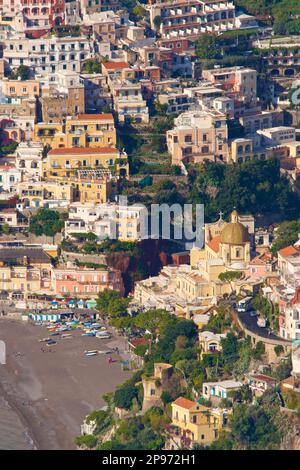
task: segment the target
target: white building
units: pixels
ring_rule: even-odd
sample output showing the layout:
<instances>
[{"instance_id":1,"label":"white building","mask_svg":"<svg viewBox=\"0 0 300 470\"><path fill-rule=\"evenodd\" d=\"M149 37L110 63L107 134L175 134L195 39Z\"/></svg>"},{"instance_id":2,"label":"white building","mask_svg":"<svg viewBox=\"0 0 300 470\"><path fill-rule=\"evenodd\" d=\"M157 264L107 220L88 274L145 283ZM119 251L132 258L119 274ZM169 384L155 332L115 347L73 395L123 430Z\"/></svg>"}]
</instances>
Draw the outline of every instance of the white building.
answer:
<instances>
[{"instance_id":1,"label":"white building","mask_svg":"<svg viewBox=\"0 0 300 470\"><path fill-rule=\"evenodd\" d=\"M37 179L41 178L43 174L43 170L42 166L43 162L43 144L39 142L29 141L21 142L18 146L15 153L16 159L16 168L23 173L24 179L37 178Z\"/></svg>"},{"instance_id":2,"label":"white building","mask_svg":"<svg viewBox=\"0 0 300 470\"><path fill-rule=\"evenodd\" d=\"M225 380L218 382L209 382L203 383L202 394L205 399L209 400L214 398L223 399L227 399L229 392L235 391L242 387L242 383L238 381L232 380Z\"/></svg>"},{"instance_id":3,"label":"white building","mask_svg":"<svg viewBox=\"0 0 300 470\"><path fill-rule=\"evenodd\" d=\"M0 167L0 192L16 193L17 191L17 184L22 181L22 172L18 169L12 166L7 165L3 165L1 166Z\"/></svg>"},{"instance_id":4,"label":"white building","mask_svg":"<svg viewBox=\"0 0 300 470\"><path fill-rule=\"evenodd\" d=\"M8 67L13 69L23 65L31 67L34 73L50 79L51 82L56 82L57 78L56 74L60 71L75 72L79 73L81 68L81 63L91 57L92 53L92 47L89 39L82 37L61 37L51 36L46 38L36 39L30 39L21 36L6 40L3 52L3 57Z\"/></svg>"},{"instance_id":5,"label":"white building","mask_svg":"<svg viewBox=\"0 0 300 470\"><path fill-rule=\"evenodd\" d=\"M98 204L88 203L84 204L77 202L70 205L69 212L69 218L65 223L65 236L72 238L72 234L78 233L85 234L91 232L95 234L101 240L106 238L117 239L124 241L135 241L140 240L143 236L147 212L145 207L136 205L129 206L114 204Z\"/></svg>"}]
</instances>

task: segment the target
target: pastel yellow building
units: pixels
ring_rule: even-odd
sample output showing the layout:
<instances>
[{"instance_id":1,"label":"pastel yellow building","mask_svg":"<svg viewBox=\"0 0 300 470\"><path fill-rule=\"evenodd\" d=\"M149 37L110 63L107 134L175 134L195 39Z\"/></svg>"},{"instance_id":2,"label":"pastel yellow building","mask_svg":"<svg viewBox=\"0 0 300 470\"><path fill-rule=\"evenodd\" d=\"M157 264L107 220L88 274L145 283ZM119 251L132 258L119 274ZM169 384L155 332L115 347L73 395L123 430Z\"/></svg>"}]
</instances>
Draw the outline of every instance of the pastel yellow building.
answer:
<instances>
[{"instance_id":1,"label":"pastel yellow building","mask_svg":"<svg viewBox=\"0 0 300 470\"><path fill-rule=\"evenodd\" d=\"M173 448L179 447L183 440L188 448L189 447L196 443L204 445L210 445L214 440L218 439L220 430L225 428L227 423L227 411L220 409L213 409L206 407L186 398L179 397L171 404L172 408L172 423L176 428L170 447L174 446Z\"/></svg>"},{"instance_id":2,"label":"pastel yellow building","mask_svg":"<svg viewBox=\"0 0 300 470\"><path fill-rule=\"evenodd\" d=\"M67 118L65 127L66 139L66 147L116 147L116 131L112 114L79 114L75 119Z\"/></svg>"},{"instance_id":3,"label":"pastel yellow building","mask_svg":"<svg viewBox=\"0 0 300 470\"><path fill-rule=\"evenodd\" d=\"M219 273L229 270L244 270L250 261L250 240L248 228L239 221L239 215L235 209L231 214L231 223L225 222L219 234L207 240L204 249L194 248L190 251L191 261L191 266L196 267L202 266L207 274L207 280L212 281L217 281Z\"/></svg>"},{"instance_id":4,"label":"pastel yellow building","mask_svg":"<svg viewBox=\"0 0 300 470\"><path fill-rule=\"evenodd\" d=\"M82 203L92 202L93 203L105 203L113 197L117 192L117 179L113 177L109 170L101 169L97 169L95 170L77 170L76 175L71 179L71 183L76 189L76 199Z\"/></svg>"},{"instance_id":5,"label":"pastel yellow building","mask_svg":"<svg viewBox=\"0 0 300 470\"><path fill-rule=\"evenodd\" d=\"M73 202L75 192L73 187L70 182L41 181L35 182L25 181L18 184L18 195L24 208L30 207L37 208L43 207L45 208L68 207L71 202Z\"/></svg>"},{"instance_id":6,"label":"pastel yellow building","mask_svg":"<svg viewBox=\"0 0 300 470\"><path fill-rule=\"evenodd\" d=\"M0 255L0 287L1 291L7 291L12 298L25 300L30 293L45 292L50 291L51 287L52 266L50 257L42 250L38 248L2 248Z\"/></svg>"},{"instance_id":7,"label":"pastel yellow building","mask_svg":"<svg viewBox=\"0 0 300 470\"><path fill-rule=\"evenodd\" d=\"M65 137L64 128L63 124L59 123L46 123L43 122L35 124L34 129L34 141L40 142L45 146L43 147L49 146L47 147L54 148L65 147Z\"/></svg>"},{"instance_id":8,"label":"pastel yellow building","mask_svg":"<svg viewBox=\"0 0 300 470\"><path fill-rule=\"evenodd\" d=\"M107 148L116 146L116 131L114 121L112 114L79 114L76 118L67 117L65 124L55 123L47 123L43 122L35 125L34 136L34 140L42 142L44 146L48 145L51 149L76 147L85 148L89 147L94 148Z\"/></svg>"},{"instance_id":9,"label":"pastel yellow building","mask_svg":"<svg viewBox=\"0 0 300 470\"><path fill-rule=\"evenodd\" d=\"M123 176L127 176L129 172L129 168L127 154L113 147L97 148L86 147L86 148L79 147L77 148L59 148L50 150L44 163L44 178L68 178L76 175L76 171L79 169L110 169L114 175Z\"/></svg>"}]
</instances>

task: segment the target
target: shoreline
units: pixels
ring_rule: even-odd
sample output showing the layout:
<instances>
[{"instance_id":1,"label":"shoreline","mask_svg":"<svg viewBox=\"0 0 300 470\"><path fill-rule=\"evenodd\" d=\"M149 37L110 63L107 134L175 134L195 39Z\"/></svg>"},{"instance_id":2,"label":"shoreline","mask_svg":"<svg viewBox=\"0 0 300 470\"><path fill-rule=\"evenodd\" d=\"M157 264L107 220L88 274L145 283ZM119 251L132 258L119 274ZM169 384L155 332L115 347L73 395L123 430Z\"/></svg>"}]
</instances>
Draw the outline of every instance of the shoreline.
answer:
<instances>
[{"instance_id":1,"label":"shoreline","mask_svg":"<svg viewBox=\"0 0 300 470\"><path fill-rule=\"evenodd\" d=\"M108 348L118 344L120 350L125 341L115 336L109 340L83 337L79 331L74 331L71 339L67 340L58 339L57 344L52 348L43 353L38 339L46 336L46 327L9 319L0 319L0 338L7 343L7 364L0 366L0 397L7 403L8 407L18 418L24 429L24 439L30 450L72 450L76 449L74 438L80 434L80 427L86 415L96 409L100 409L105 403L102 398L103 394L114 390L116 386L124 382L132 373L122 370L120 356L114 365L109 364L106 355L101 355L91 358L84 357L83 351L89 349L97 349Z\"/></svg>"},{"instance_id":2,"label":"shoreline","mask_svg":"<svg viewBox=\"0 0 300 470\"><path fill-rule=\"evenodd\" d=\"M0 376L0 400L2 400L5 406L10 413L14 413L18 418L24 429L24 441L28 448L27 450L39 450L39 445L37 440L33 432L32 426L28 417L20 407L15 401L7 392L2 382Z\"/></svg>"}]
</instances>

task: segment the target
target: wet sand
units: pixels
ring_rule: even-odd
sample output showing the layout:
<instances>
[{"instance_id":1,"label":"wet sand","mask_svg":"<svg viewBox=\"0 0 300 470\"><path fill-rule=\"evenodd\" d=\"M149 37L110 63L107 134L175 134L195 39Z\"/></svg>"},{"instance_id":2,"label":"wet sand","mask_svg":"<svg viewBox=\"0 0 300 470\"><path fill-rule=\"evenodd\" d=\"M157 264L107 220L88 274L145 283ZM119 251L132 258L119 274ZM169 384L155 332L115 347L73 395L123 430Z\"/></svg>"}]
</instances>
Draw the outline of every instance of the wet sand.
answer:
<instances>
[{"instance_id":1,"label":"wet sand","mask_svg":"<svg viewBox=\"0 0 300 470\"><path fill-rule=\"evenodd\" d=\"M18 418L24 427L23 435L25 444L20 442L20 437L16 438L18 448L29 448L34 446L39 449L75 449L74 438L80 434L80 426L85 416L95 409L101 408L105 403L102 398L103 394L114 390L117 385L123 382L130 376L130 372L122 371L120 359L116 354L111 356L119 361L109 365L107 355L100 355L93 357L87 357L83 354L85 350L102 350L117 346L120 350L124 349L124 338L112 338L104 341L94 337L87 337L81 336L82 330L74 330L71 339L63 339L59 337L53 337L57 344L49 347L37 340L49 336L47 328L8 319L0 319L0 338L6 342L7 354L7 365L0 365L0 396L7 401ZM0 449L7 448L9 438L1 426L5 425L7 417L1 420L1 405L0 408ZM42 347L48 352L41 352ZM30 443L31 438L34 444Z\"/></svg>"}]
</instances>

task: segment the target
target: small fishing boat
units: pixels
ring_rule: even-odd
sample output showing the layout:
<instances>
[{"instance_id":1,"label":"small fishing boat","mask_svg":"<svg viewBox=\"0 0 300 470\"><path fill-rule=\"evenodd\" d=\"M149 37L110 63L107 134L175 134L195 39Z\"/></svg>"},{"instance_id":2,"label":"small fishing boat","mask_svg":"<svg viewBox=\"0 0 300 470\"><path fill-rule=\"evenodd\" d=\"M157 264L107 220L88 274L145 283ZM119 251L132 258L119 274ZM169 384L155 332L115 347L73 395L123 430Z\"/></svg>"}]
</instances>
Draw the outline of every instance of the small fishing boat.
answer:
<instances>
[{"instance_id":1,"label":"small fishing boat","mask_svg":"<svg viewBox=\"0 0 300 470\"><path fill-rule=\"evenodd\" d=\"M96 350L92 350L90 351L86 351L83 353L87 356L94 356L98 354L98 351Z\"/></svg>"},{"instance_id":2,"label":"small fishing boat","mask_svg":"<svg viewBox=\"0 0 300 470\"><path fill-rule=\"evenodd\" d=\"M109 339L111 338L111 334L108 332L97 332L96 335L97 338L102 339Z\"/></svg>"},{"instance_id":3,"label":"small fishing boat","mask_svg":"<svg viewBox=\"0 0 300 470\"><path fill-rule=\"evenodd\" d=\"M45 342L50 341L50 340L49 336L48 338L44 338L39 340L39 342Z\"/></svg>"}]
</instances>

